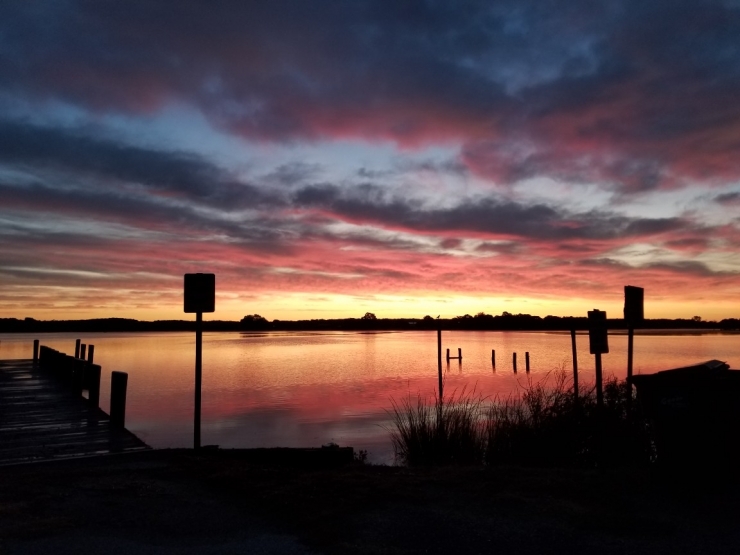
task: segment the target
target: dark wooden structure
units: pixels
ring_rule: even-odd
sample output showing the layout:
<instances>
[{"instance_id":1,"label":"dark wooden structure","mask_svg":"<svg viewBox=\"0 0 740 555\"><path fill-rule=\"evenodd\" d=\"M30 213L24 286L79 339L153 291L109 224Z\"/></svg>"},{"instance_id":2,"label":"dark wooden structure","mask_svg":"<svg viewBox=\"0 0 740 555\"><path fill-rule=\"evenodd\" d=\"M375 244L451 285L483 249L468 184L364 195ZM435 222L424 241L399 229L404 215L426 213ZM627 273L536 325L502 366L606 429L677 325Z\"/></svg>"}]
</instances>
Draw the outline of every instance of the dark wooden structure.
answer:
<instances>
[{"instance_id":1,"label":"dark wooden structure","mask_svg":"<svg viewBox=\"0 0 740 555\"><path fill-rule=\"evenodd\" d=\"M34 360L0 360L0 465L134 451L149 449L146 444L125 428L112 426L108 415L98 407L97 399L99 391L99 366L81 377L78 372L85 369L88 362L63 355L49 360L47 348L42 347L40 363L34 364ZM88 390L89 399L82 396L83 388ZM94 378L91 384L89 375L98 377L96 386ZM67 357L66 369L63 362L61 357Z\"/></svg>"}]
</instances>

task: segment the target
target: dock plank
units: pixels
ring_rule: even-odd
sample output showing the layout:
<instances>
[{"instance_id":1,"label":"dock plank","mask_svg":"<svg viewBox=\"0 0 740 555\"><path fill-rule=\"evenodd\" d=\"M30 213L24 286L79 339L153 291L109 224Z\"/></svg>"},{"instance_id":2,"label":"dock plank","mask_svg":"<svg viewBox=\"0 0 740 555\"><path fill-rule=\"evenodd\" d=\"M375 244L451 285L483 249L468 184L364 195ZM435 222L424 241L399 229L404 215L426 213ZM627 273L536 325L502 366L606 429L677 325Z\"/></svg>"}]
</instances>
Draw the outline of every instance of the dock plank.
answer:
<instances>
[{"instance_id":1,"label":"dock plank","mask_svg":"<svg viewBox=\"0 0 740 555\"><path fill-rule=\"evenodd\" d=\"M13 464L60 458L68 458L143 450L150 448L129 430L112 427L108 416L102 409L89 407L87 399L74 392L56 379L53 371L36 367L31 360L0 360L0 465Z\"/></svg>"}]
</instances>

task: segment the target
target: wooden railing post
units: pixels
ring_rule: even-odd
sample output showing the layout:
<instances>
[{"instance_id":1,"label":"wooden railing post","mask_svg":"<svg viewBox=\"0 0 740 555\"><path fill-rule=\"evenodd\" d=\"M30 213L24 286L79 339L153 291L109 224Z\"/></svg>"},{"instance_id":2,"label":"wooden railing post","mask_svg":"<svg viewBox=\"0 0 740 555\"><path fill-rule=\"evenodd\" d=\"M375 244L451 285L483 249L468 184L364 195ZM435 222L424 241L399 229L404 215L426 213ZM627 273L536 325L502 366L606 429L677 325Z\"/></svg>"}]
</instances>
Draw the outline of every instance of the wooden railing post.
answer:
<instances>
[{"instance_id":1,"label":"wooden railing post","mask_svg":"<svg viewBox=\"0 0 740 555\"><path fill-rule=\"evenodd\" d=\"M99 408L100 394L101 366L94 364L88 364L86 370L86 377L88 393L88 401L91 408Z\"/></svg>"},{"instance_id":2,"label":"wooden railing post","mask_svg":"<svg viewBox=\"0 0 740 555\"><path fill-rule=\"evenodd\" d=\"M75 358L79 358L80 354L81 341L80 339L76 339L75 344L75 352L74 356Z\"/></svg>"},{"instance_id":3,"label":"wooden railing post","mask_svg":"<svg viewBox=\"0 0 740 555\"><path fill-rule=\"evenodd\" d=\"M38 365L39 361L39 340L35 339L33 343L33 364L34 366Z\"/></svg>"},{"instance_id":4,"label":"wooden railing post","mask_svg":"<svg viewBox=\"0 0 740 555\"><path fill-rule=\"evenodd\" d=\"M94 350L95 346L91 344L89 347L87 357L87 361L92 364L94 360Z\"/></svg>"},{"instance_id":5,"label":"wooden railing post","mask_svg":"<svg viewBox=\"0 0 740 555\"><path fill-rule=\"evenodd\" d=\"M81 343L80 348L79 356L74 358L86 359L86 344L82 344Z\"/></svg>"},{"instance_id":6,"label":"wooden railing post","mask_svg":"<svg viewBox=\"0 0 740 555\"><path fill-rule=\"evenodd\" d=\"M112 427L119 428L123 428L125 424L126 396L128 374L124 372L116 371L111 372L111 388L110 411L110 422Z\"/></svg>"}]
</instances>

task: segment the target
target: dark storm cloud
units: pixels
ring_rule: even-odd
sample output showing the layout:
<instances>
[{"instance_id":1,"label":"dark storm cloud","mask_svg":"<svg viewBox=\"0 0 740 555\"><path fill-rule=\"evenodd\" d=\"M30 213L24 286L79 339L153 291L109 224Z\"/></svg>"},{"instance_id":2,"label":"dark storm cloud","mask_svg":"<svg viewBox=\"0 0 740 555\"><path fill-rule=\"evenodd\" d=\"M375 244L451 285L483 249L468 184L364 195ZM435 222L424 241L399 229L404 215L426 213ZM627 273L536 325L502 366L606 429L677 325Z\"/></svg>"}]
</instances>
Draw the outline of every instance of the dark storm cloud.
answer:
<instances>
[{"instance_id":1,"label":"dark storm cloud","mask_svg":"<svg viewBox=\"0 0 740 555\"><path fill-rule=\"evenodd\" d=\"M276 197L248 184L237 182L213 164L192 154L165 152L146 149L84 135L81 131L40 127L12 121L0 121L0 162L16 167L37 169L44 168L67 171L77 176L91 176L143 186L153 191L184 198L209 206L224 208L258 208L278 202Z\"/></svg>"},{"instance_id":2,"label":"dark storm cloud","mask_svg":"<svg viewBox=\"0 0 740 555\"><path fill-rule=\"evenodd\" d=\"M713 270L704 263L697 261L681 260L683 261L671 261L649 262L636 267L645 270L663 270L675 274L682 274L693 277L710 278L720 278L737 276L739 272L734 272ZM597 258L579 261L578 265L584 266L599 267L618 269L635 269L635 266L616 260L608 258Z\"/></svg>"},{"instance_id":3,"label":"dark storm cloud","mask_svg":"<svg viewBox=\"0 0 740 555\"><path fill-rule=\"evenodd\" d=\"M733 206L740 205L740 192L731 192L727 193L718 195L714 198L714 201L720 204L727 206Z\"/></svg>"},{"instance_id":4,"label":"dark storm cloud","mask_svg":"<svg viewBox=\"0 0 740 555\"><path fill-rule=\"evenodd\" d=\"M387 139L410 145L452 140L464 143L462 160L473 171L504 183L541 175L578 182L600 180L631 193L681 184L690 179L714 183L740 176L737 156L740 107L735 98L740 84L740 8L731 2L683 0L592 2L513 1L405 2L351 1L177 2L140 1L124 2L5 2L0 10L0 88L6 93L39 100L55 98L96 111L110 110L149 113L171 100L194 104L222 128L250 137L278 141L324 137Z\"/></svg>"},{"instance_id":5,"label":"dark storm cloud","mask_svg":"<svg viewBox=\"0 0 740 555\"><path fill-rule=\"evenodd\" d=\"M449 208L426 207L421 201L390 195L379 187L368 184L345 192L332 184L318 184L300 189L293 196L295 206L325 211L350 221L379 223L388 227L398 227L410 230L433 232L468 232L519 237L540 240L610 239L644 237L686 228L687 222L680 218L632 218L595 211L572 214L544 204L526 205L492 196L467 199Z\"/></svg>"}]
</instances>

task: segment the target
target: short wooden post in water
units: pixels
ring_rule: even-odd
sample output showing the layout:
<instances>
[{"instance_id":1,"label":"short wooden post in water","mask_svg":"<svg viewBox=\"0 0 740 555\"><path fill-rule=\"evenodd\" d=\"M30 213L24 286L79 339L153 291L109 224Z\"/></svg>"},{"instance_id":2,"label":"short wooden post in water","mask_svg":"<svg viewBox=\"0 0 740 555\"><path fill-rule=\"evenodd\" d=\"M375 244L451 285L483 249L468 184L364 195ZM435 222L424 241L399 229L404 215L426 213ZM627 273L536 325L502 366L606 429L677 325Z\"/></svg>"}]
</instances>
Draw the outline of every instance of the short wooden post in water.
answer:
<instances>
[{"instance_id":1,"label":"short wooden post in water","mask_svg":"<svg viewBox=\"0 0 740 555\"><path fill-rule=\"evenodd\" d=\"M89 347L87 357L87 361L92 364L94 360L94 350L95 346L91 344Z\"/></svg>"},{"instance_id":2,"label":"short wooden post in water","mask_svg":"<svg viewBox=\"0 0 740 555\"><path fill-rule=\"evenodd\" d=\"M529 352L525 352L525 362L526 372L530 372L530 361Z\"/></svg>"},{"instance_id":3,"label":"short wooden post in water","mask_svg":"<svg viewBox=\"0 0 740 555\"><path fill-rule=\"evenodd\" d=\"M458 348L458 360L461 361L462 361L462 353L461 348Z\"/></svg>"},{"instance_id":4,"label":"short wooden post in water","mask_svg":"<svg viewBox=\"0 0 740 555\"><path fill-rule=\"evenodd\" d=\"M39 340L35 339L33 343L33 364L34 366L38 365L39 359Z\"/></svg>"},{"instance_id":5,"label":"short wooden post in water","mask_svg":"<svg viewBox=\"0 0 740 555\"><path fill-rule=\"evenodd\" d=\"M76 339L75 346L75 352L74 356L75 358L79 358L81 345L81 341L80 339Z\"/></svg>"},{"instance_id":6,"label":"short wooden post in water","mask_svg":"<svg viewBox=\"0 0 740 555\"><path fill-rule=\"evenodd\" d=\"M573 361L573 382L574 396L576 403L578 400L579 393L578 388L578 372L577 359L576 336L576 330L571 328L572 359Z\"/></svg>"},{"instance_id":7,"label":"short wooden post in water","mask_svg":"<svg viewBox=\"0 0 740 555\"><path fill-rule=\"evenodd\" d=\"M86 358L86 344L81 344L80 349L79 357L75 357L77 358L84 359Z\"/></svg>"},{"instance_id":8,"label":"short wooden post in water","mask_svg":"<svg viewBox=\"0 0 740 555\"><path fill-rule=\"evenodd\" d=\"M492 366L494 367L496 366L495 357L495 350L492 350L492 357L491 355Z\"/></svg>"},{"instance_id":9,"label":"short wooden post in water","mask_svg":"<svg viewBox=\"0 0 740 555\"><path fill-rule=\"evenodd\" d=\"M86 369L87 375L86 379L88 390L88 401L91 408L95 408L99 407L100 393L101 365L89 364Z\"/></svg>"},{"instance_id":10,"label":"short wooden post in water","mask_svg":"<svg viewBox=\"0 0 740 555\"><path fill-rule=\"evenodd\" d=\"M450 358L450 350L448 347L446 350L446 361L449 362Z\"/></svg>"},{"instance_id":11,"label":"short wooden post in water","mask_svg":"<svg viewBox=\"0 0 740 555\"><path fill-rule=\"evenodd\" d=\"M123 428L125 424L126 395L128 374L124 372L116 371L111 372L111 388L110 411L110 421L111 427L118 428Z\"/></svg>"},{"instance_id":12,"label":"short wooden post in water","mask_svg":"<svg viewBox=\"0 0 740 555\"><path fill-rule=\"evenodd\" d=\"M517 372L517 354L515 351L513 354L513 371L516 372Z\"/></svg>"}]
</instances>

